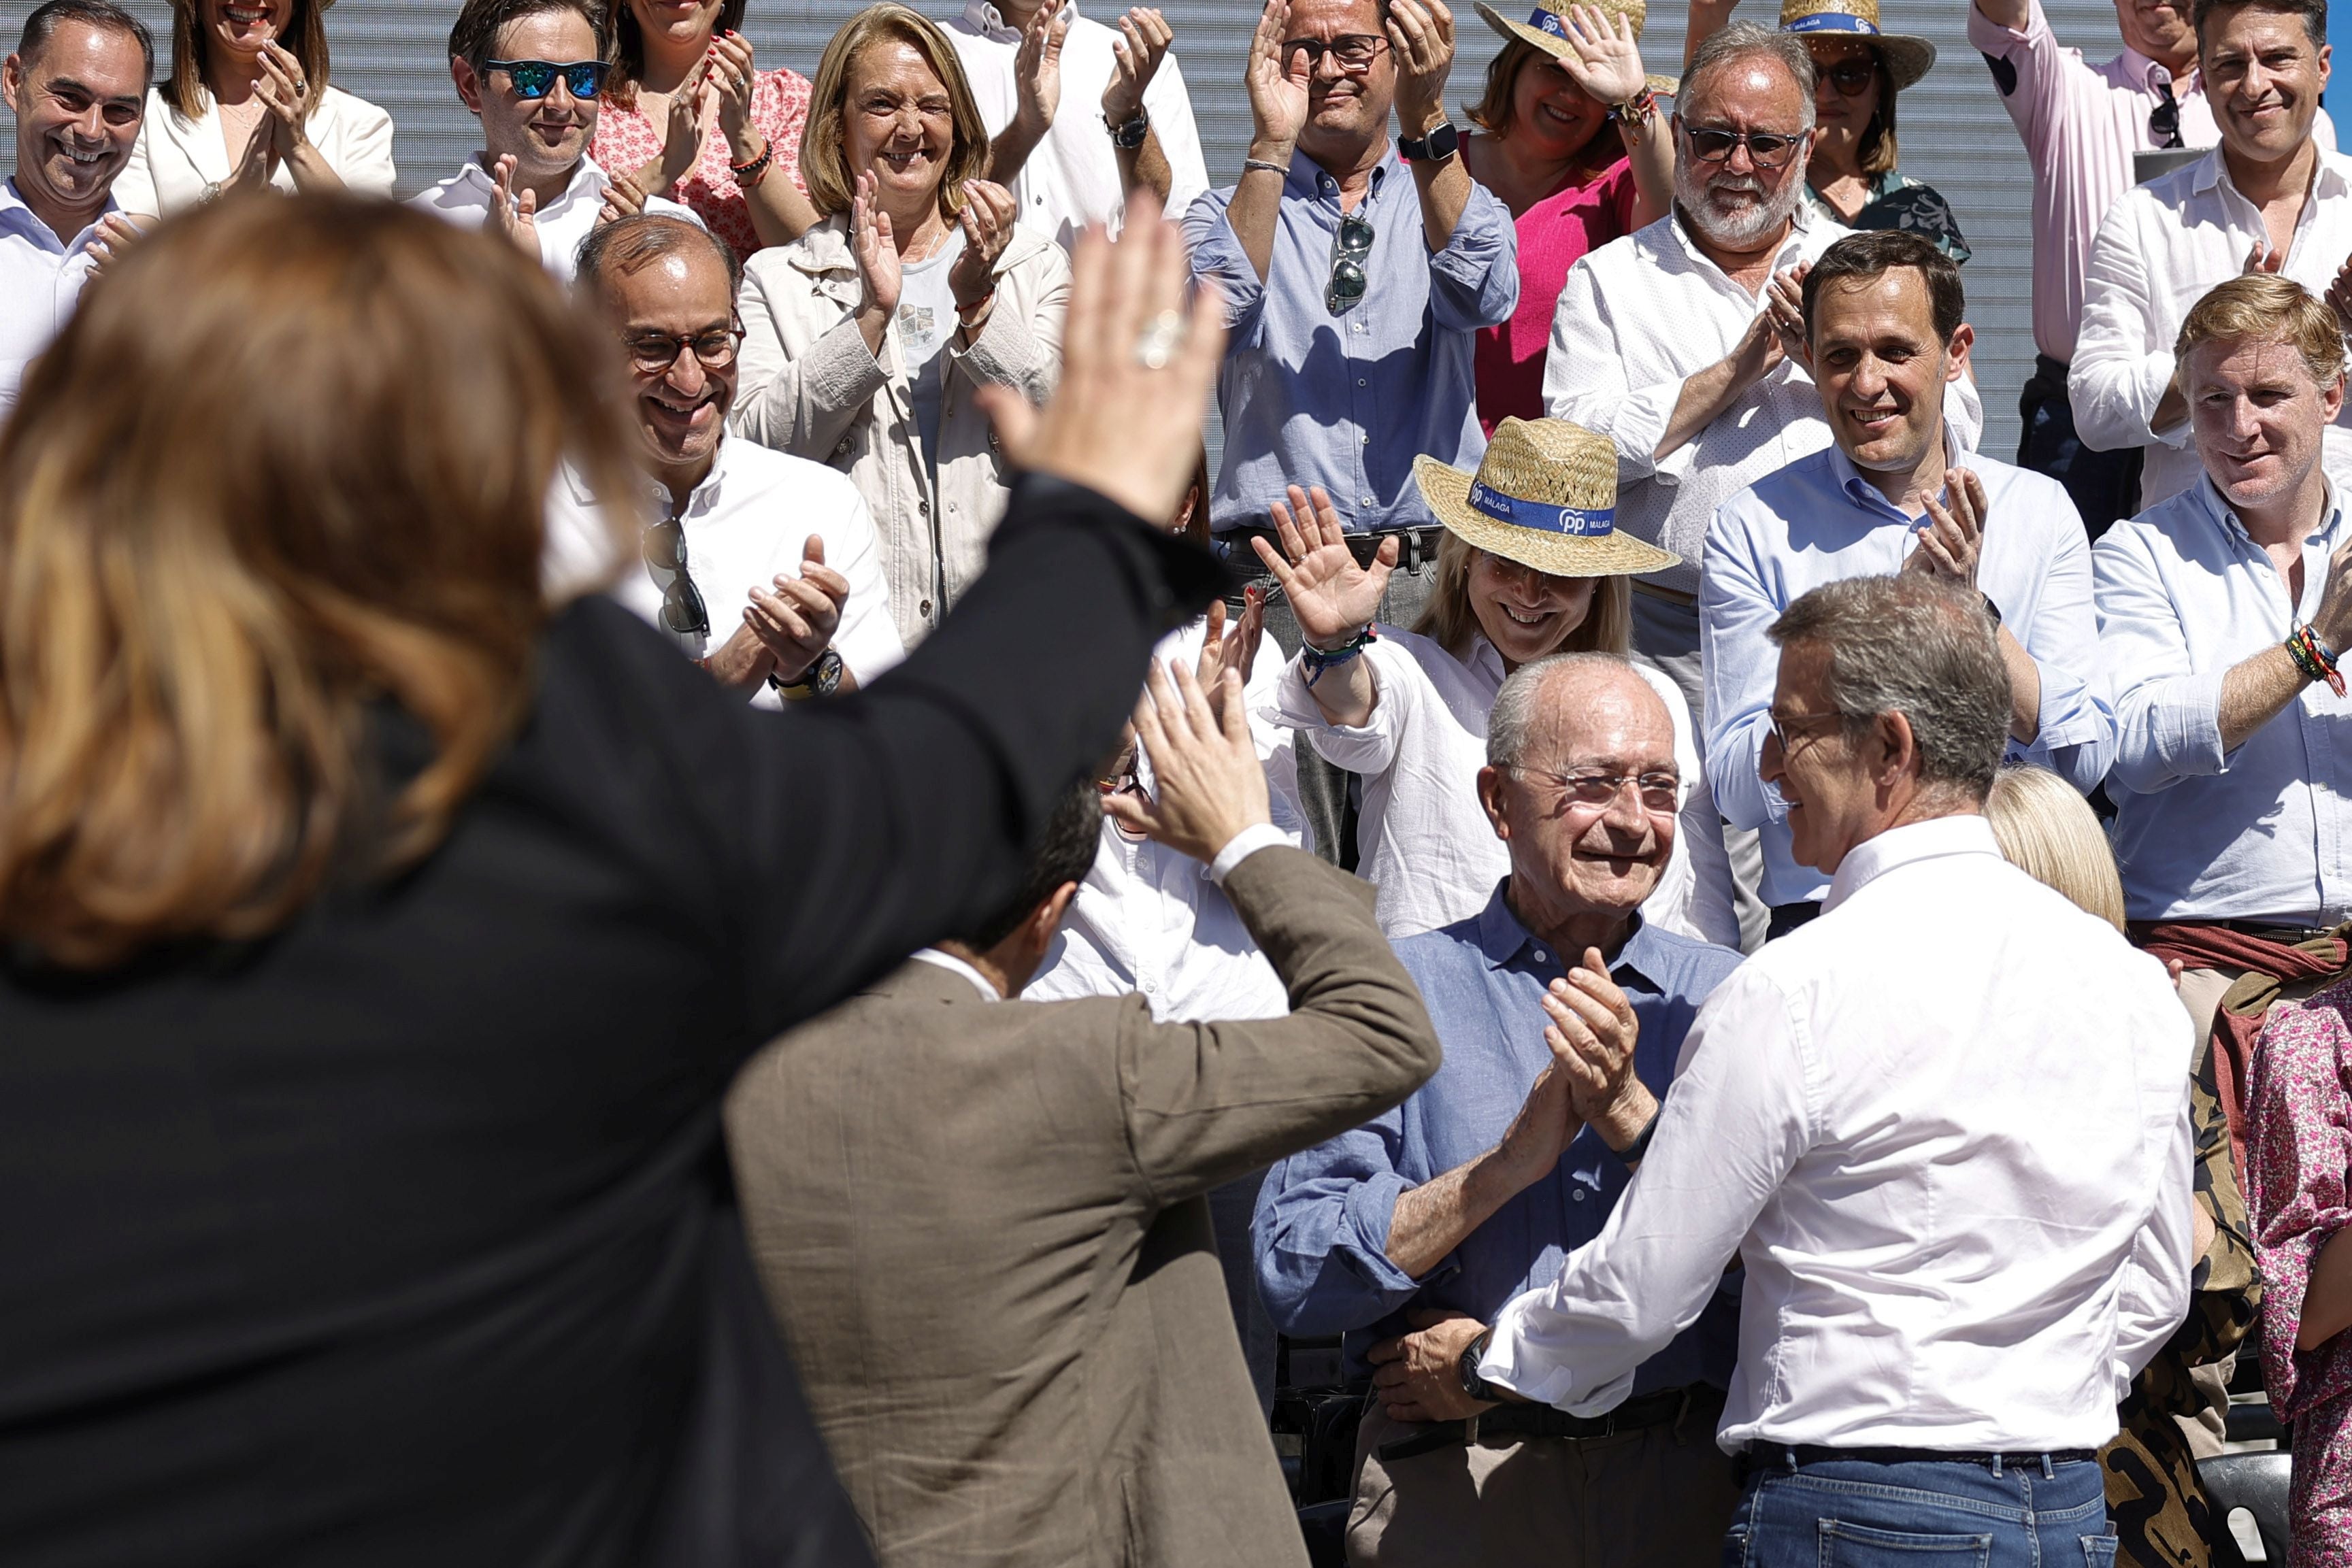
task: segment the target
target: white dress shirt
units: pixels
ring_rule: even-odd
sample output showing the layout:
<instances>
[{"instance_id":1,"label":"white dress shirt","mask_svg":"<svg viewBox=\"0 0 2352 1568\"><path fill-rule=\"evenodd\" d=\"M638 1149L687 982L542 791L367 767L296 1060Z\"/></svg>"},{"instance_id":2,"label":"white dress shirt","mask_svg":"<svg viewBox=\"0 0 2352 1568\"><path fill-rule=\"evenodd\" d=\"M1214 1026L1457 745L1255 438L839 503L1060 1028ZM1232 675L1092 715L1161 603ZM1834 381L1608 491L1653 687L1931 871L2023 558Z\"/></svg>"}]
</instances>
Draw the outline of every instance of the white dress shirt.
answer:
<instances>
[{"instance_id":1,"label":"white dress shirt","mask_svg":"<svg viewBox=\"0 0 2352 1568\"><path fill-rule=\"evenodd\" d=\"M1647 580L1680 594L1696 594L1706 530L1717 504L1759 478L1832 443L1817 389L1801 365L1786 358L1686 444L1659 460L1653 457L1689 377L1726 358L1764 305L1697 248L1675 213L1581 257L1570 268L1556 309L1543 385L1547 413L1612 438L1619 455L1618 527L1682 557L1681 564ZM1811 261L1849 231L1802 208L1773 264L1775 271ZM1972 382L1963 380L1949 415L1964 444L1972 450L1982 432L1982 406Z\"/></svg>"},{"instance_id":2,"label":"white dress shirt","mask_svg":"<svg viewBox=\"0 0 2352 1568\"><path fill-rule=\"evenodd\" d=\"M2108 783L2118 812L2113 830L2129 917L2143 920L2244 920L2295 925L2331 925L2352 916L2352 708L2322 684L2308 685L2292 704L2228 752L2218 727L2221 683L2231 666L2284 641L2295 622L2312 618L2325 593L2330 558L2352 535L2332 485L2326 517L2301 549L2305 581L2300 603L2291 603L2285 580L2208 481L2109 529L2092 550L2102 676L2119 725L2118 751Z\"/></svg>"},{"instance_id":3,"label":"white dress shirt","mask_svg":"<svg viewBox=\"0 0 2352 1568\"><path fill-rule=\"evenodd\" d=\"M775 577L798 578L806 539L813 534L824 540L825 564L846 579L851 590L831 645L861 687L905 658L880 567L877 539L863 498L845 475L738 438L722 440L712 468L678 513L687 553L686 569L707 609L711 632L702 636L669 633L658 617L670 574L630 549L601 577L611 580L610 595L668 636L691 658L706 658L740 629L752 587L770 589ZM579 474L566 467L552 486L547 528L551 591L601 578L584 564L595 552L623 549ZM667 488L649 482L640 517L625 523L626 539L635 540L645 519L670 514ZM763 685L751 700L756 706L779 706L779 695Z\"/></svg>"},{"instance_id":4,"label":"white dress shirt","mask_svg":"<svg viewBox=\"0 0 2352 1568\"><path fill-rule=\"evenodd\" d=\"M538 206L534 218L543 262L551 274L568 284L575 277L579 249L597 226L610 177L591 159L583 155L564 192L552 202ZM498 199L495 181L478 155L469 159L457 173L410 199L407 204L460 225L478 226L488 223L492 204ZM647 195L643 209L646 213L682 218L703 227L702 220L688 207L666 198Z\"/></svg>"},{"instance_id":5,"label":"white dress shirt","mask_svg":"<svg viewBox=\"0 0 2352 1568\"><path fill-rule=\"evenodd\" d=\"M2086 299L2067 387L2078 433L2085 444L2098 450L2147 449L2137 506L2142 511L2191 486L2202 476L2188 418L2160 435L2149 424L2175 371L2174 343L2189 309L2211 287L2241 274L2254 246L2268 243L2260 211L2231 183L2219 147L2194 163L2126 192L2108 213L2091 252ZM2352 160L2323 149L2315 163L2313 189L2298 218L2282 274L2322 298L2352 251ZM2339 423L2326 432L2323 462L2339 484L2352 477L2352 433Z\"/></svg>"},{"instance_id":6,"label":"white dress shirt","mask_svg":"<svg viewBox=\"0 0 2352 1568\"><path fill-rule=\"evenodd\" d=\"M19 385L30 361L40 354L70 319L96 257L91 246L100 220L122 209L110 199L96 221L70 237L61 239L23 202L12 176L0 183L0 418L4 420L16 402Z\"/></svg>"},{"instance_id":7,"label":"white dress shirt","mask_svg":"<svg viewBox=\"0 0 2352 1568\"><path fill-rule=\"evenodd\" d=\"M1391 940L1445 926L1482 912L1511 864L1476 795L1476 775L1485 765L1487 716L1507 673L1492 643L1475 632L1466 663L1425 636L1382 625L1365 651L1379 695L1366 726L1352 728L1330 726L1316 705L1297 659L1286 667L1277 692L1278 722L1306 731L1317 753L1363 780L1358 839L1362 873L1376 885L1378 923ZM1664 705L1673 723L1675 761L1685 790L1671 856L1641 914L1653 925L1694 939L1737 947L1738 927L1718 814L1706 781L1686 701L1670 678L1646 666L1634 667Z\"/></svg>"},{"instance_id":8,"label":"white dress shirt","mask_svg":"<svg viewBox=\"0 0 2352 1568\"><path fill-rule=\"evenodd\" d=\"M144 120L131 156L114 186L114 197L125 212L166 216L210 199L234 173L218 110L209 91L200 88L205 110L194 120L182 115L157 89L149 92ZM330 85L306 123L306 133L321 156L352 192L390 198L394 188L394 123L385 110ZM269 176L270 186L289 194L297 189L291 167L281 162Z\"/></svg>"},{"instance_id":9,"label":"white dress shirt","mask_svg":"<svg viewBox=\"0 0 2352 1568\"><path fill-rule=\"evenodd\" d=\"M934 947L925 947L910 955L911 959L959 975L973 986L983 1000L993 1003L1005 999L993 982L974 967L960 957Z\"/></svg>"},{"instance_id":10,"label":"white dress shirt","mask_svg":"<svg viewBox=\"0 0 2352 1568\"><path fill-rule=\"evenodd\" d=\"M1083 997L1142 995L1158 1022L1274 1018L1288 1014L1288 991L1222 891L1213 868L1151 841L1133 839L1106 818L1094 866L1078 888L1045 966L1022 993L1024 1000L1055 1000ZM1245 692L1254 742L1267 775L1271 820L1278 841L1311 849L1311 835L1297 800L1294 733L1272 722L1268 714L1284 664L1272 634L1263 634ZM1204 618L1163 637L1153 656L1164 664L1193 668L1206 633ZM1139 757L1137 768L1148 790L1151 784L1149 758Z\"/></svg>"},{"instance_id":11,"label":"white dress shirt","mask_svg":"<svg viewBox=\"0 0 2352 1568\"><path fill-rule=\"evenodd\" d=\"M1113 46L1120 36L1115 27L1076 14L1075 0L1063 8L1072 18L1060 56L1060 96L1054 121L1027 159L1012 187L1021 222L1070 247L1087 224L1104 221L1116 235L1124 218L1125 193L1099 103L1117 69ZM945 24L992 139L1011 124L1019 105L1015 61L1021 36L987 0L970 0L962 14ZM1209 187L1199 136L1180 66L1172 50L1162 61L1144 92L1144 110L1170 169L1171 189L1164 210L1173 218Z\"/></svg>"},{"instance_id":12,"label":"white dress shirt","mask_svg":"<svg viewBox=\"0 0 2352 1568\"><path fill-rule=\"evenodd\" d=\"M2002 860L1985 820L1970 814L1917 822L1867 840L1845 857L1821 918L1761 949L1712 993L1688 1036L1650 1149L1600 1237L1570 1255L1556 1281L1519 1296L1499 1313L1479 1370L1486 1379L1580 1415L1599 1415L1624 1399L1635 1367L1696 1317L1734 1257L1745 1267L1738 1364L1717 1437L1727 1452L1750 1443L1980 1452L2095 1448L2116 1434L2116 1399L2185 1315L2194 1260L2189 1078L2194 1031L2161 967L2105 924Z\"/></svg>"},{"instance_id":13,"label":"white dress shirt","mask_svg":"<svg viewBox=\"0 0 2352 1568\"><path fill-rule=\"evenodd\" d=\"M1707 540L1700 605L1709 766L1717 807L1735 826L1762 830L1765 902L1776 905L1822 899L1830 879L1792 859L1785 800L1758 777L1777 678L1779 653L1766 631L1797 597L1829 581L1898 571L1916 549L1918 519L1892 505L1835 445L1797 462L1727 500L1717 512ZM2038 664L2042 687L2038 735L2032 746L2009 743L2009 758L2050 768L2086 793L2103 779L2114 752L2116 724L2096 686L2096 621L2092 601L2091 556L2078 512L2057 482L1984 456L1958 454L1948 432L1948 457L1977 473L1985 486L1988 508L1977 586L2000 608L2003 624Z\"/></svg>"}]
</instances>

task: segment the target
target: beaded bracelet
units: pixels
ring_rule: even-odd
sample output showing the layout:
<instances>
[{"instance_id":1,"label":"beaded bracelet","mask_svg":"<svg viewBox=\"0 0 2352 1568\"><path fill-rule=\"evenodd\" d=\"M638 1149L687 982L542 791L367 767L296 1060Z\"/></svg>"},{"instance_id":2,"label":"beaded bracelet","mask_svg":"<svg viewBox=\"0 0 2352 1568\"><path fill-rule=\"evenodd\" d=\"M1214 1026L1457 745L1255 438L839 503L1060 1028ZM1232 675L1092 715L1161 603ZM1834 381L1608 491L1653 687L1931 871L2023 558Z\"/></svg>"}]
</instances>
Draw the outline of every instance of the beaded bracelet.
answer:
<instances>
[{"instance_id":1,"label":"beaded bracelet","mask_svg":"<svg viewBox=\"0 0 2352 1568\"><path fill-rule=\"evenodd\" d=\"M1646 126L1656 112L1656 95L1645 82L1633 98L1612 109L1612 114L1622 125L1638 131Z\"/></svg>"},{"instance_id":2,"label":"beaded bracelet","mask_svg":"<svg viewBox=\"0 0 2352 1568\"><path fill-rule=\"evenodd\" d=\"M1328 670L1350 661L1359 656L1367 645L1378 639L1375 632L1369 624L1360 633L1337 648L1320 649L1310 643L1302 645L1301 655L1305 667L1304 683L1310 690Z\"/></svg>"},{"instance_id":3,"label":"beaded bracelet","mask_svg":"<svg viewBox=\"0 0 2352 1568\"><path fill-rule=\"evenodd\" d=\"M2336 695L2347 695L2347 683L2337 667L2337 656L2322 643L2312 628L2306 623L2296 626L2286 640L2285 646L2300 672L2315 684L2324 681Z\"/></svg>"},{"instance_id":4,"label":"beaded bracelet","mask_svg":"<svg viewBox=\"0 0 2352 1568\"><path fill-rule=\"evenodd\" d=\"M775 149L772 138L765 141L760 153L744 164L737 165L730 162L730 173L740 188L747 189L754 187L763 179L772 163Z\"/></svg>"}]
</instances>

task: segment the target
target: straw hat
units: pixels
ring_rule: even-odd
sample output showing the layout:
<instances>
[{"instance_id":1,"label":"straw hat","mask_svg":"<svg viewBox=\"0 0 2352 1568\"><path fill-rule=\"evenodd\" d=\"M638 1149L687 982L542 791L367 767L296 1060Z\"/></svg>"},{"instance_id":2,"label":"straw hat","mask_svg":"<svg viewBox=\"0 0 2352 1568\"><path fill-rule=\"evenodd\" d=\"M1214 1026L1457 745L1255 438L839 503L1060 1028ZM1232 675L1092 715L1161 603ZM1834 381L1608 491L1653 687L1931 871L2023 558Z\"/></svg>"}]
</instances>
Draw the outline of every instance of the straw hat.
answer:
<instances>
[{"instance_id":1,"label":"straw hat","mask_svg":"<svg viewBox=\"0 0 2352 1568\"><path fill-rule=\"evenodd\" d=\"M1897 92L1913 85L1927 75L1937 56L1934 43L1923 37L1886 34L1880 29L1878 0L1783 0L1780 28L1809 37L1857 37L1873 45L1883 58Z\"/></svg>"},{"instance_id":2,"label":"straw hat","mask_svg":"<svg viewBox=\"0 0 2352 1568\"><path fill-rule=\"evenodd\" d=\"M1554 419L1526 421L1512 417L1497 425L1475 476L1424 455L1415 458L1414 476L1422 495L1444 528L1472 546L1556 577L1591 577L1653 573L1679 564L1680 557L1614 529L1618 455L1612 441L1574 423Z\"/></svg>"},{"instance_id":3,"label":"straw hat","mask_svg":"<svg viewBox=\"0 0 2352 1568\"><path fill-rule=\"evenodd\" d=\"M1564 58L1572 52L1568 37L1570 24L1565 13L1537 5L1525 24L1507 19L1485 0L1475 0L1475 10L1493 30L1507 39L1520 40L1556 58ZM1646 0L1584 0L1609 17L1626 16L1637 41L1643 33L1646 16ZM1669 75L1648 73L1645 83L1654 93L1673 97L1678 90L1678 78Z\"/></svg>"}]
</instances>

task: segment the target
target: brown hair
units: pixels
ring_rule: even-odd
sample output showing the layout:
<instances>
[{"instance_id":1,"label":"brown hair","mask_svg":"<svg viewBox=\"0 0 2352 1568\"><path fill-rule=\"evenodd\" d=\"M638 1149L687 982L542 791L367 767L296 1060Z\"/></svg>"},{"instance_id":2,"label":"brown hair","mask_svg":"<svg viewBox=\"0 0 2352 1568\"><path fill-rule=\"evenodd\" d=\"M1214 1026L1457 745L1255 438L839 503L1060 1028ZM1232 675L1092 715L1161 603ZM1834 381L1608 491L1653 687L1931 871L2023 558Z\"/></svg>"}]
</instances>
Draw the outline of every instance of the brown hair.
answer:
<instances>
[{"instance_id":1,"label":"brown hair","mask_svg":"<svg viewBox=\"0 0 2352 1568\"><path fill-rule=\"evenodd\" d=\"M2173 347L2177 364L2185 364L2192 350L2206 343L2248 340L2277 342L2296 348L2315 381L2324 388L2346 372L2346 350L2342 331L2332 309L2292 279L2280 275L2254 273L2233 277L2203 294L2185 318Z\"/></svg>"},{"instance_id":2,"label":"brown hair","mask_svg":"<svg viewBox=\"0 0 2352 1568\"><path fill-rule=\"evenodd\" d=\"M1469 596L1468 576L1480 550L1454 534L1446 531L1440 545L1433 590L1412 631L1429 637L1458 656L1480 630ZM1630 578L1622 576L1595 577L1591 601L1584 621L1570 632L1552 653L1598 652L1622 655L1630 651L1632 626Z\"/></svg>"},{"instance_id":3,"label":"brown hair","mask_svg":"<svg viewBox=\"0 0 2352 1568\"><path fill-rule=\"evenodd\" d=\"M941 214L952 220L962 211L962 183L985 177L990 148L988 133L957 54L944 32L926 16L891 0L885 0L855 15L835 32L819 62L803 133L800 167L811 202L818 213L828 216L850 210L855 186L854 172L847 168L844 128L850 67L868 45L887 38L904 42L922 55L946 89L952 110L954 133L939 197Z\"/></svg>"},{"instance_id":4,"label":"brown hair","mask_svg":"<svg viewBox=\"0 0 2352 1568\"><path fill-rule=\"evenodd\" d=\"M615 0L614 10L614 49L613 68L604 96L622 107L633 107L645 68L644 35L628 0ZM713 33L740 31L749 0L725 0L713 23Z\"/></svg>"},{"instance_id":5,"label":"brown hair","mask_svg":"<svg viewBox=\"0 0 2352 1568\"><path fill-rule=\"evenodd\" d=\"M1512 100L1518 75L1530 64L1554 57L1521 37L1511 37L1487 66L1481 99L1464 111L1472 123L1490 134L1502 135L1508 131L1512 117ZM1612 150L1605 162L1613 162L1618 155L1612 122L1605 119L1586 145L1578 150L1577 159L1580 164L1595 144L1604 144Z\"/></svg>"},{"instance_id":6,"label":"brown hair","mask_svg":"<svg viewBox=\"0 0 2352 1568\"><path fill-rule=\"evenodd\" d=\"M1897 90L1883 55L1873 49L1878 89L1877 106L1859 138L1858 166L1861 172L1874 175L1895 171L1898 166L1898 147L1895 131Z\"/></svg>"},{"instance_id":7,"label":"brown hair","mask_svg":"<svg viewBox=\"0 0 2352 1568\"><path fill-rule=\"evenodd\" d=\"M1853 287L1868 286L1894 270L1907 269L1918 272L1930 304L1931 323L1939 343L1948 345L1965 319L1965 293L1958 265L1935 245L1916 233L1895 228L1851 233L1829 246L1808 271L1801 288L1801 317L1809 335L1812 330L1822 293L1832 283Z\"/></svg>"},{"instance_id":8,"label":"brown hair","mask_svg":"<svg viewBox=\"0 0 2352 1568\"><path fill-rule=\"evenodd\" d=\"M597 59L609 59L612 44L612 17L605 0L467 0L451 29L447 51L453 58L463 58L478 77L496 53L498 36L507 25L527 17L552 12L572 12L587 21L596 40Z\"/></svg>"},{"instance_id":9,"label":"brown hair","mask_svg":"<svg viewBox=\"0 0 2352 1568\"><path fill-rule=\"evenodd\" d=\"M200 119L209 105L211 93L204 79L206 43L201 12L205 0L170 0L173 16L172 65L162 97L184 118ZM306 86L305 114L314 113L330 81L330 62L323 13L335 0L291 0L290 24L279 42L299 61Z\"/></svg>"},{"instance_id":10,"label":"brown hair","mask_svg":"<svg viewBox=\"0 0 2352 1568\"><path fill-rule=\"evenodd\" d=\"M213 204L164 225L94 285L55 346L33 365L0 451L0 936L70 967L102 967L173 938L253 938L289 920L330 880L411 865L437 844L529 703L534 646L547 613L541 595L542 514L557 465L569 457L602 494L625 493L633 440L603 389L617 380L611 346L531 260L492 239L394 204L341 194ZM423 768L379 785L375 727L397 708L430 745Z\"/></svg>"}]
</instances>

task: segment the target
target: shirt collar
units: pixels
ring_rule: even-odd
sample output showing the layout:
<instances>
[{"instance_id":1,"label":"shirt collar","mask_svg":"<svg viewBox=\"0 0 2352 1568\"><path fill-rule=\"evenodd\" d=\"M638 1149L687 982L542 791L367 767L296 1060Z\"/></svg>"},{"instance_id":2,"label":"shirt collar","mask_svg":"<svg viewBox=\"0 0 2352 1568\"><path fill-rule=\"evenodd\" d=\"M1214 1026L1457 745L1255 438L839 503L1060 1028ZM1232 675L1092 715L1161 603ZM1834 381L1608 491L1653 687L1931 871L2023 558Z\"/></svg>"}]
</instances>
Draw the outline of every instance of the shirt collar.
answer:
<instances>
[{"instance_id":1,"label":"shirt collar","mask_svg":"<svg viewBox=\"0 0 2352 1568\"><path fill-rule=\"evenodd\" d=\"M961 17L980 36L1000 42L1017 42L1021 36L1019 30L1007 21L995 5L987 0L969 0ZM1075 21L1079 14L1076 0L1066 0L1063 9Z\"/></svg>"},{"instance_id":2,"label":"shirt collar","mask_svg":"<svg viewBox=\"0 0 2352 1568\"><path fill-rule=\"evenodd\" d=\"M2000 850L1987 820L1980 814L1972 812L1932 819L1890 829L1853 848L1840 863L1822 906L1825 915L1873 881L1900 867L1933 859L1979 853L2000 857Z\"/></svg>"},{"instance_id":3,"label":"shirt collar","mask_svg":"<svg viewBox=\"0 0 2352 1568\"><path fill-rule=\"evenodd\" d=\"M1286 180L1286 193L1309 198L1337 201L1338 181L1305 152L1295 150L1290 171ZM1382 157L1371 169L1369 192L1360 211L1368 209L1378 201L1392 171L1403 168L1392 137Z\"/></svg>"},{"instance_id":4,"label":"shirt collar","mask_svg":"<svg viewBox=\"0 0 2352 1568\"><path fill-rule=\"evenodd\" d=\"M710 469L689 495L685 505L676 513L681 519L704 515L716 510L728 465L730 443L722 433ZM667 486L649 473L646 477L646 493L661 517L670 516L673 500Z\"/></svg>"},{"instance_id":5,"label":"shirt collar","mask_svg":"<svg viewBox=\"0 0 2352 1568\"><path fill-rule=\"evenodd\" d=\"M2224 535L2237 538L2251 549L2259 549L2252 543L2249 532L2208 475L2200 474L2199 482L2189 490L2200 508ZM2326 488L2326 501L2323 522L2310 539L2326 544L2332 549L2345 530L2346 516L2332 477L2323 474L2323 482Z\"/></svg>"},{"instance_id":6,"label":"shirt collar","mask_svg":"<svg viewBox=\"0 0 2352 1568\"><path fill-rule=\"evenodd\" d=\"M1670 235L1694 264L1711 271L1728 281L1728 276L1700 246L1684 221L1680 203L1676 202L1671 206L1668 219ZM1775 273L1789 264L1786 259L1791 247L1801 246L1809 230L1819 216L1809 201L1800 199L1792 214L1790 231L1776 252L1773 267Z\"/></svg>"},{"instance_id":7,"label":"shirt collar","mask_svg":"<svg viewBox=\"0 0 2352 1568\"><path fill-rule=\"evenodd\" d=\"M600 204L608 181L604 172L584 152L574 167L563 193L548 207L541 209L541 214L566 206L584 194L592 195ZM478 152L468 158L459 175L461 183L467 184L487 201L496 201L496 181Z\"/></svg>"},{"instance_id":8,"label":"shirt collar","mask_svg":"<svg viewBox=\"0 0 2352 1568\"><path fill-rule=\"evenodd\" d=\"M2318 146L2309 194L2337 195L2352 194L2352 178L2347 178L2348 165L2342 156ZM2217 143L2203 159L2192 165L2191 184L2194 191L2202 194L2226 183L2231 193L2251 206L2252 203L2238 191L2228 172L2222 145ZM2297 228L2313 215L2308 199L2297 221Z\"/></svg>"},{"instance_id":9,"label":"shirt collar","mask_svg":"<svg viewBox=\"0 0 2352 1568\"><path fill-rule=\"evenodd\" d=\"M1538 941L1511 911L1507 901L1508 877L1498 882L1489 902L1477 916L1476 941L1490 970L1508 967ZM1610 967L1612 977L1628 973L1637 974L1652 989L1659 989L1659 943L1637 912L1628 936ZM1562 970L1572 967L1580 956L1557 952L1547 943L1546 949Z\"/></svg>"},{"instance_id":10,"label":"shirt collar","mask_svg":"<svg viewBox=\"0 0 2352 1568\"><path fill-rule=\"evenodd\" d=\"M72 236L59 236L24 202L13 175L0 181L0 227L22 229L51 254L67 256L87 246L100 220L121 210L110 193L97 219Z\"/></svg>"},{"instance_id":11,"label":"shirt collar","mask_svg":"<svg viewBox=\"0 0 2352 1568\"><path fill-rule=\"evenodd\" d=\"M1832 474L1845 499L1882 522L1897 522L1911 528L1917 520L1904 515L1853 463L1843 448L1833 442L1828 451ZM1948 467L1961 465L1961 449L1948 418L1943 428ZM1946 494L1938 494L1938 500L1946 499Z\"/></svg>"},{"instance_id":12,"label":"shirt collar","mask_svg":"<svg viewBox=\"0 0 2352 1568\"><path fill-rule=\"evenodd\" d=\"M2198 90L2199 72L2193 64L2185 74L2176 76L2166 67L2126 45L2119 57L2124 73L2128 80L2152 96L2157 96L2165 83L2170 83L2178 99Z\"/></svg>"},{"instance_id":13,"label":"shirt collar","mask_svg":"<svg viewBox=\"0 0 2352 1568\"><path fill-rule=\"evenodd\" d=\"M971 982L987 1002L998 1002L1004 999L992 983L971 965L953 956L935 948L926 947L911 955L913 960L929 964L961 976Z\"/></svg>"}]
</instances>

